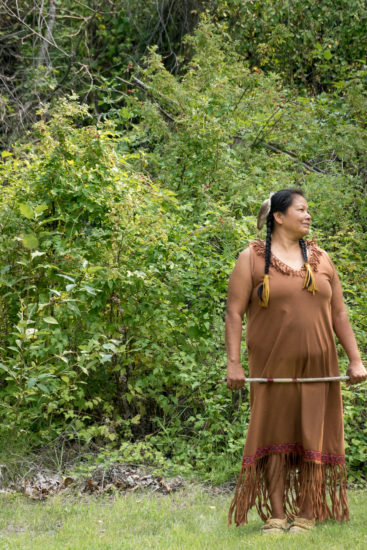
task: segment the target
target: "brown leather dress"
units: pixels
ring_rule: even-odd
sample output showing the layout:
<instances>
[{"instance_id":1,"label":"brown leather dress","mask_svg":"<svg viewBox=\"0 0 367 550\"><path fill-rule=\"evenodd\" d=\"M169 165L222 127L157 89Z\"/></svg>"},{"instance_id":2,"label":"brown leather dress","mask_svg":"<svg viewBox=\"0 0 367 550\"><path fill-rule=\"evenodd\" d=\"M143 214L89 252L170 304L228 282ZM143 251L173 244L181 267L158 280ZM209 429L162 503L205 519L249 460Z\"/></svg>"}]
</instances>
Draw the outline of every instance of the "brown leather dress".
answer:
<instances>
[{"instance_id":1,"label":"brown leather dress","mask_svg":"<svg viewBox=\"0 0 367 550\"><path fill-rule=\"evenodd\" d=\"M252 383L250 390L251 415L244 450L242 468L229 512L229 524L233 519L238 526L246 523L248 510L255 505L263 521L271 517L270 494L282 475L284 482L284 501L288 517L297 516L306 495L312 499L315 518L320 521L332 518L340 521L349 519L346 486L343 416L340 382L282 384ZM257 296L257 290L264 276L265 246L263 241L258 240L250 243L252 279L251 297L246 314L247 319L246 334L250 377L316 377L339 376L339 370L332 321L332 310L343 302L340 280L328 255L312 241L308 242L310 264L314 273L318 290L315 295L302 288L306 269L294 270L272 255L270 266L270 300L267 308L260 307ZM270 455L276 455L277 474L271 478L266 472Z\"/></svg>"}]
</instances>

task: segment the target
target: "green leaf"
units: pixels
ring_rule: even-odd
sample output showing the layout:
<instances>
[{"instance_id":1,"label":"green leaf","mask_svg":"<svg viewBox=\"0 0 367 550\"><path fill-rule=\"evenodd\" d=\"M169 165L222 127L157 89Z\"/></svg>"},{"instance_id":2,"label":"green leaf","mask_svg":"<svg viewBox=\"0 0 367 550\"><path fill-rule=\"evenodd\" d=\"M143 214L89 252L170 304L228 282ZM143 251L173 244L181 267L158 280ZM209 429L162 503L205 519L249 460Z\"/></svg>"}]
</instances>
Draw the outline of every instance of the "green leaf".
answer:
<instances>
[{"instance_id":1,"label":"green leaf","mask_svg":"<svg viewBox=\"0 0 367 550\"><path fill-rule=\"evenodd\" d=\"M45 392L45 393L50 394L50 392L49 388L44 385L45 384L40 383L36 385L38 386L38 388Z\"/></svg>"},{"instance_id":2,"label":"green leaf","mask_svg":"<svg viewBox=\"0 0 367 550\"><path fill-rule=\"evenodd\" d=\"M27 388L31 388L34 387L37 382L38 379L36 378L30 378L27 382L26 386Z\"/></svg>"},{"instance_id":3,"label":"green leaf","mask_svg":"<svg viewBox=\"0 0 367 550\"><path fill-rule=\"evenodd\" d=\"M61 296L61 292L55 289L50 289L50 292L57 295L59 297Z\"/></svg>"},{"instance_id":4,"label":"green leaf","mask_svg":"<svg viewBox=\"0 0 367 550\"><path fill-rule=\"evenodd\" d=\"M94 295L95 297L96 293L95 289L87 285L85 285L85 286L80 289L82 290L86 290L88 294L93 295Z\"/></svg>"},{"instance_id":5,"label":"green leaf","mask_svg":"<svg viewBox=\"0 0 367 550\"><path fill-rule=\"evenodd\" d=\"M28 205L24 203L22 203L19 205L19 209L22 214L28 219L33 219L34 217L34 213L32 208Z\"/></svg>"},{"instance_id":6,"label":"green leaf","mask_svg":"<svg viewBox=\"0 0 367 550\"><path fill-rule=\"evenodd\" d=\"M57 274L57 276L62 277L72 282L73 283L75 283L75 279L67 275L63 274Z\"/></svg>"},{"instance_id":7,"label":"green leaf","mask_svg":"<svg viewBox=\"0 0 367 550\"><path fill-rule=\"evenodd\" d=\"M28 249L34 249L38 247L39 243L39 242L35 234L33 233L31 234L24 235L23 239L22 240L24 247Z\"/></svg>"},{"instance_id":8,"label":"green leaf","mask_svg":"<svg viewBox=\"0 0 367 550\"><path fill-rule=\"evenodd\" d=\"M123 107L120 111L120 113L123 119L128 120L132 115L131 111L125 107Z\"/></svg>"},{"instance_id":9,"label":"green leaf","mask_svg":"<svg viewBox=\"0 0 367 550\"><path fill-rule=\"evenodd\" d=\"M42 256L46 254L45 252L41 252L37 250L31 254L32 259L36 257Z\"/></svg>"},{"instance_id":10,"label":"green leaf","mask_svg":"<svg viewBox=\"0 0 367 550\"><path fill-rule=\"evenodd\" d=\"M108 344L103 344L102 347L107 350L109 350L115 352L116 350L116 346L112 343L106 343Z\"/></svg>"},{"instance_id":11,"label":"green leaf","mask_svg":"<svg viewBox=\"0 0 367 550\"><path fill-rule=\"evenodd\" d=\"M36 214L39 215L46 210L47 210L48 207L46 203L42 203L44 204L38 205L36 206L34 210L35 210Z\"/></svg>"},{"instance_id":12,"label":"green leaf","mask_svg":"<svg viewBox=\"0 0 367 550\"><path fill-rule=\"evenodd\" d=\"M329 51L331 50L325 50L323 53L323 57L327 60L329 61L333 56L333 54Z\"/></svg>"},{"instance_id":13,"label":"green leaf","mask_svg":"<svg viewBox=\"0 0 367 550\"><path fill-rule=\"evenodd\" d=\"M140 423L141 416L142 415L138 414L132 418L131 421L132 424L136 425Z\"/></svg>"},{"instance_id":14,"label":"green leaf","mask_svg":"<svg viewBox=\"0 0 367 550\"><path fill-rule=\"evenodd\" d=\"M53 317L44 317L43 319L46 323L51 324L59 324L57 320Z\"/></svg>"},{"instance_id":15,"label":"green leaf","mask_svg":"<svg viewBox=\"0 0 367 550\"><path fill-rule=\"evenodd\" d=\"M345 81L337 81L333 83L334 87L340 90L344 88L345 86Z\"/></svg>"}]
</instances>

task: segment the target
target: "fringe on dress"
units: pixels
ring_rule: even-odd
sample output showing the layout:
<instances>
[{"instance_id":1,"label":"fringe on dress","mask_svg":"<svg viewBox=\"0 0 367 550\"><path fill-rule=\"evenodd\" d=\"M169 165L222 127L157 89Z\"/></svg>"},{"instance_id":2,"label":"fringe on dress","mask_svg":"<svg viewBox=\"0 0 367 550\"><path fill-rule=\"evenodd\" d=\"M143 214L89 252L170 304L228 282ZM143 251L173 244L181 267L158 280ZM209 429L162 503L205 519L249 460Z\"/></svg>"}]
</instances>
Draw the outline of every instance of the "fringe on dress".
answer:
<instances>
[{"instance_id":1,"label":"fringe on dress","mask_svg":"<svg viewBox=\"0 0 367 550\"><path fill-rule=\"evenodd\" d=\"M286 514L291 520L298 516L306 497L311 499L314 516L317 521L332 519L339 521L349 520L347 493L347 480L345 464L339 461L325 462L320 463L308 460L296 452L264 456L249 464L244 463L240 473L228 516L228 524L232 524L233 518L236 525L240 526L247 523L249 509L255 506L261 519L265 521L272 516L270 501L270 495L283 476L284 484L283 500ZM269 456L277 456L277 475L271 478L267 475Z\"/></svg>"}]
</instances>

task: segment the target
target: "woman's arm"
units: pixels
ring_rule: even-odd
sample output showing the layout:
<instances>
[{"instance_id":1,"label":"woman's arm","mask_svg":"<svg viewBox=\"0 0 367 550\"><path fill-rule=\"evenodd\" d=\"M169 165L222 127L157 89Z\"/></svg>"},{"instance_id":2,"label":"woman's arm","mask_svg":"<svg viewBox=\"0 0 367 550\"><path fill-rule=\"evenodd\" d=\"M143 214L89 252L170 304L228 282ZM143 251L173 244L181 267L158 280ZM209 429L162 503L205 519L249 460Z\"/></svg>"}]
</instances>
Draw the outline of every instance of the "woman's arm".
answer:
<instances>
[{"instance_id":1,"label":"woman's arm","mask_svg":"<svg viewBox=\"0 0 367 550\"><path fill-rule=\"evenodd\" d=\"M242 329L242 322L252 291L252 283L250 259L250 249L246 248L240 255L233 271L230 277L229 282L225 321L225 332L227 355L227 387L231 389L239 389L245 384L245 377L243 369L241 365L240 356Z\"/></svg>"},{"instance_id":2,"label":"woman's arm","mask_svg":"<svg viewBox=\"0 0 367 550\"><path fill-rule=\"evenodd\" d=\"M339 341L347 354L349 361L349 366L347 372L350 379L347 385L359 383L367 379L367 372L362 362L353 330L350 324L343 299L342 290L339 278L336 272L335 273L332 288L333 291L331 304L332 312L332 319L334 331Z\"/></svg>"}]
</instances>

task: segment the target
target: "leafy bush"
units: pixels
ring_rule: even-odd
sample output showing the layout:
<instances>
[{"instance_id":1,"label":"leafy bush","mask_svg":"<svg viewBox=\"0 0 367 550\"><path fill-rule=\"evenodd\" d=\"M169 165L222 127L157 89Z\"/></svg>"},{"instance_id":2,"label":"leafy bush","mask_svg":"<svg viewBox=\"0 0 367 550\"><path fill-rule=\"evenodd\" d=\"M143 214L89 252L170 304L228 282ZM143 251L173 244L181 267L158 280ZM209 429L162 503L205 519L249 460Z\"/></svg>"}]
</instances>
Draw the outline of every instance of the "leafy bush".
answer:
<instances>
[{"instance_id":1,"label":"leafy bush","mask_svg":"<svg viewBox=\"0 0 367 550\"><path fill-rule=\"evenodd\" d=\"M108 120L96 126L73 97L39 113L40 120L24 144L3 153L2 176L0 256L1 363L0 380L1 438L13 431L41 446L59 434L95 441L120 449L122 442L138 442L153 457L208 476L215 467L225 477L238 468L249 414L247 389L232 395L221 381L225 361L223 323L227 281L237 255L255 235L255 215L262 200L272 190L300 183L308 196L314 221L314 234L332 256L340 273L351 318L363 353L367 352L365 308L367 303L364 279L366 264L365 144L364 92L352 78L342 98L333 93L310 99L283 86L278 75L249 69L233 48L229 36L205 20L188 42L194 53L190 65L180 79L168 73L154 47L137 74L140 83L125 108L111 112ZM365 423L360 388L345 391L348 461L356 477L364 473ZM341 368L347 364L340 348ZM243 365L248 366L244 349Z\"/></svg>"},{"instance_id":2,"label":"leafy bush","mask_svg":"<svg viewBox=\"0 0 367 550\"><path fill-rule=\"evenodd\" d=\"M132 141L129 150L138 151L146 160L146 172L154 175L161 186L174 191L181 204L192 204L192 216L198 220L206 219L208 207L219 214L225 206L226 214L221 216L224 226L236 224L243 226L245 239L237 244L237 251L244 247L254 234L254 217L263 198L271 191L296 184L302 186L309 200L313 221L313 235L330 254L341 276L347 307L363 356L367 351L366 293L364 284L366 271L366 243L364 236L367 226L365 191L366 180L365 165L366 138L361 105L366 105L366 98L358 79L351 78L344 95L322 94L316 98L300 95L282 85L276 75L249 70L234 52L230 39L213 25L204 22L190 40L194 54L186 74L179 79L169 76L154 48L138 76L150 91L144 95L139 90L131 100L130 113ZM364 469L363 463L356 457L360 452L351 441L358 441L364 449L365 414L361 411L358 430L346 420L346 433L350 463ZM357 407L364 389L351 387L344 395L347 407ZM342 371L346 368L346 356L339 345L340 362ZM226 256L236 249L235 245L222 252Z\"/></svg>"},{"instance_id":3,"label":"leafy bush","mask_svg":"<svg viewBox=\"0 0 367 550\"><path fill-rule=\"evenodd\" d=\"M366 4L361 0L339 1L325 0L321 2L310 0L306 3L299 0L280 0L276 2L272 0L245 2L238 0L229 0L225 2L217 2L213 12L221 21L225 21L236 42L237 49L252 65L281 74L285 82L304 90L309 90L314 94L342 87L352 71L362 69L365 62L364 36L365 38Z\"/></svg>"},{"instance_id":4,"label":"leafy bush","mask_svg":"<svg viewBox=\"0 0 367 550\"><path fill-rule=\"evenodd\" d=\"M240 239L242 228L235 224L231 227L222 224L217 213L208 210L204 224L185 225L183 221L188 212L187 207L179 205L172 192L161 189L146 176L131 167L132 155L119 153L115 142L117 137L112 125L76 127L87 122L87 111L73 102L63 101L51 114L49 122L41 121L36 128L37 143L18 148L2 165L3 178L7 181L2 198L1 221L1 300L2 320L1 343L1 429L3 436L10 432L28 436L34 444L44 443L64 432L83 438L110 441L148 436L162 430L159 446L172 453L172 435L196 439L197 428L207 425L201 436L214 448L225 443L227 432L222 425L216 436L223 411L231 399L223 387L208 401L208 391L218 387L223 363L222 334L222 314L227 275L233 263L234 247Z\"/></svg>"}]
</instances>

